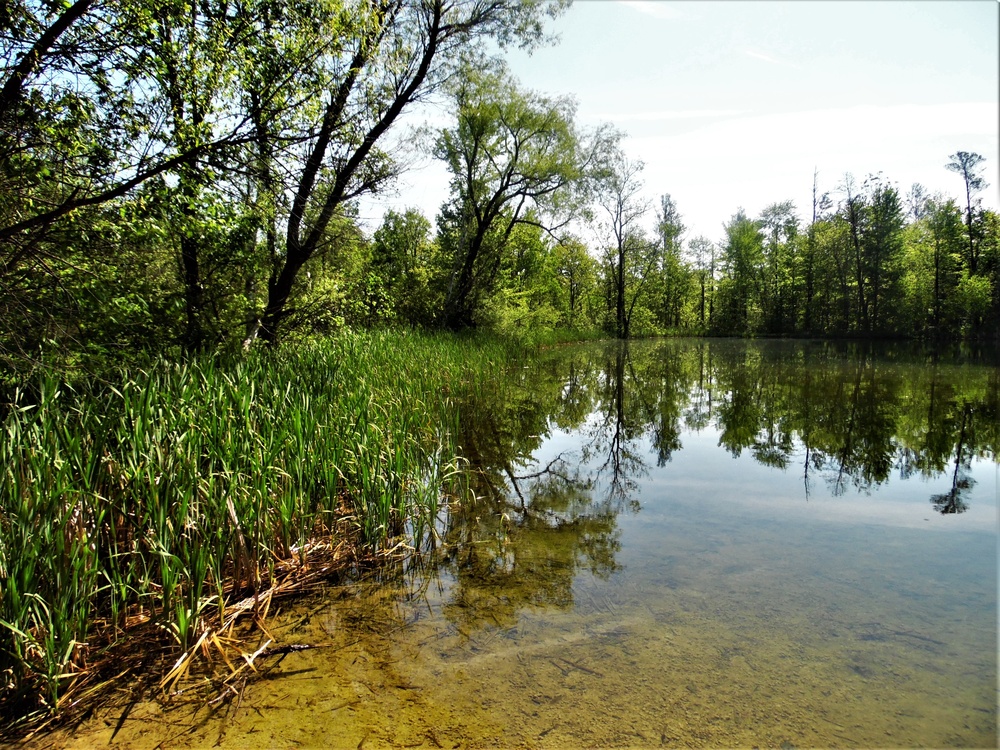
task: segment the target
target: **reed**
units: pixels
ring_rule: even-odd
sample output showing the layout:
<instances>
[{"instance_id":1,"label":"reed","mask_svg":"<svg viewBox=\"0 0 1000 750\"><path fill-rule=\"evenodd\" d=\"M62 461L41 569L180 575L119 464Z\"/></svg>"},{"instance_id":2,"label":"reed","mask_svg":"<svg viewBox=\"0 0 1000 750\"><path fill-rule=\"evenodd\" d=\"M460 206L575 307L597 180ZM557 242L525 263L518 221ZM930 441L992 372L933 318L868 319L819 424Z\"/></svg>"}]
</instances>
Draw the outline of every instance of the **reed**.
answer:
<instances>
[{"instance_id":1,"label":"reed","mask_svg":"<svg viewBox=\"0 0 1000 750\"><path fill-rule=\"evenodd\" d=\"M134 622L151 622L172 637L178 649L189 649L205 630L207 620L222 621L227 604L259 591L279 564L306 563L304 549L320 540L335 541L346 517L366 550L433 546L443 500L457 485L461 459L454 441L462 392L501 375L518 356L517 346L492 340L402 332L366 332L228 361L210 356L186 363L159 362L143 370L123 371L115 384L70 385L44 376L29 391L17 391L3 419L0 447L0 701L7 713L56 712L71 686L86 676L88 659L100 645L127 638Z\"/></svg>"}]
</instances>

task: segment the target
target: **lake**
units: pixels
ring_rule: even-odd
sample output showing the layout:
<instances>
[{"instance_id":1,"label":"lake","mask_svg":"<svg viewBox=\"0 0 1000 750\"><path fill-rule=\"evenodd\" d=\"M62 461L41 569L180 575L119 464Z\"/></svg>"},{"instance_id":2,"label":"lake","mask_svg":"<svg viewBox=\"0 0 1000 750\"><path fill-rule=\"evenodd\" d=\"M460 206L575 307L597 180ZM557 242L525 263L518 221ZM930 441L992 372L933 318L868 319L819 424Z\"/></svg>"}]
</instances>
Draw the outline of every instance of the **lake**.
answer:
<instances>
[{"instance_id":1,"label":"lake","mask_svg":"<svg viewBox=\"0 0 1000 750\"><path fill-rule=\"evenodd\" d=\"M464 405L460 442L472 472L438 517L436 550L359 581L327 588L272 618L268 629L280 642L320 645L279 659L236 700L212 713L180 699L166 709L136 707L113 743L134 746L512 747L811 746L868 747L995 747L997 743L997 559L1000 368L966 354L938 358L907 347L821 342L665 341L576 345L548 351L505 383L480 390ZM81 729L68 744L107 743L114 719Z\"/></svg>"}]
</instances>

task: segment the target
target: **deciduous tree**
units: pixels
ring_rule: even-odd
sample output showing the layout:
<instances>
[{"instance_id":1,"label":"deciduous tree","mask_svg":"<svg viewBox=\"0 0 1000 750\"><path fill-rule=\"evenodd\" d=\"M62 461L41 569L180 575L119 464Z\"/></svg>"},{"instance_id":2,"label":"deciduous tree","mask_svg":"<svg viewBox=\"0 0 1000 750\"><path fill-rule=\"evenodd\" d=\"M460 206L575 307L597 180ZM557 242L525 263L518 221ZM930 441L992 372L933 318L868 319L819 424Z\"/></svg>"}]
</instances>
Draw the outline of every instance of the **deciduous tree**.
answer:
<instances>
[{"instance_id":1,"label":"deciduous tree","mask_svg":"<svg viewBox=\"0 0 1000 750\"><path fill-rule=\"evenodd\" d=\"M698 236L688 242L689 252L692 259L700 290L698 307L699 325L704 329L707 323L710 323L712 315L712 299L714 292L716 257L716 248L714 242L703 236Z\"/></svg>"},{"instance_id":2,"label":"deciduous tree","mask_svg":"<svg viewBox=\"0 0 1000 750\"><path fill-rule=\"evenodd\" d=\"M685 304L690 280L687 267L682 260L682 239L685 229L676 203L669 194L663 194L657 214L657 227L662 247L662 266L659 270L662 278L663 296L660 306L661 321L665 327L681 327L681 312Z\"/></svg>"},{"instance_id":3,"label":"deciduous tree","mask_svg":"<svg viewBox=\"0 0 1000 750\"><path fill-rule=\"evenodd\" d=\"M518 225L528 223L540 225L551 231L563 222L574 186L580 183L599 136L588 146L583 145L574 125L575 105L569 98L551 98L523 90L501 65L485 70L467 70L456 88L457 124L440 132L434 152L446 163L452 175L450 200L441 211L442 246L455 259L445 303L443 325L454 330L474 325L478 301L493 288L511 234Z\"/></svg>"},{"instance_id":4,"label":"deciduous tree","mask_svg":"<svg viewBox=\"0 0 1000 750\"><path fill-rule=\"evenodd\" d=\"M949 157L950 161L944 166L949 170L959 174L963 179L966 196L966 220L968 247L967 265L971 274L975 275L978 270L978 253L975 240L974 221L973 196L988 186L981 174L982 164L986 159L979 154L974 152L959 151Z\"/></svg>"},{"instance_id":5,"label":"deciduous tree","mask_svg":"<svg viewBox=\"0 0 1000 750\"><path fill-rule=\"evenodd\" d=\"M721 321L722 328L728 332L747 334L754 332L759 324L759 313L762 294L762 271L764 263L764 241L759 222L749 218L741 207L725 226L726 242L722 250L727 282L724 287L724 315Z\"/></svg>"},{"instance_id":6,"label":"deciduous tree","mask_svg":"<svg viewBox=\"0 0 1000 750\"><path fill-rule=\"evenodd\" d=\"M617 338L626 339L630 337L631 312L634 308L639 292L655 262L655 256L645 263L639 262L645 269L636 268L636 257L651 256L648 240L642 235L638 225L649 209L649 202L642 198L643 183L640 175L645 165L640 161L629 159L616 143L602 158L596 181L597 200L606 219L605 233L609 241L606 248L605 257L612 288L614 312L614 332ZM634 283L630 285L630 277L634 277Z\"/></svg>"},{"instance_id":7,"label":"deciduous tree","mask_svg":"<svg viewBox=\"0 0 1000 750\"><path fill-rule=\"evenodd\" d=\"M483 56L483 41L530 46L541 40L543 17L564 8L564 3L500 2L493 0L366 0L344 8L345 29L338 31L330 55L324 58L331 71L323 104L311 122L294 170L281 264L268 283L267 303L260 318L259 335L270 342L276 339L300 270L322 248L326 228L339 210L359 196L376 193L397 175L398 164L385 149L386 136L406 108L430 95L453 74L461 55Z\"/></svg>"}]
</instances>

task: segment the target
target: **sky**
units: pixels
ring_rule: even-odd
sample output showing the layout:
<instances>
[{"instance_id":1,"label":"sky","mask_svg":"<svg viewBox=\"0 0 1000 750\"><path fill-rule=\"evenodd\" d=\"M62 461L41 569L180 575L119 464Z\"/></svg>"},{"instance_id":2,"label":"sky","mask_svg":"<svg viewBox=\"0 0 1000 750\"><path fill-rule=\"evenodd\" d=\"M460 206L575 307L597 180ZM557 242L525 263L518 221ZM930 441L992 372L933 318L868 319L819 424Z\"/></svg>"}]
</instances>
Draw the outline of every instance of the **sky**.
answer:
<instances>
[{"instance_id":1,"label":"sky","mask_svg":"<svg viewBox=\"0 0 1000 750\"><path fill-rule=\"evenodd\" d=\"M859 183L879 171L906 196L914 182L964 203L964 182L944 166L955 151L974 151L985 157L983 205L1000 209L1000 80L1000 4L995 0L846 1L729 2L653 0L578 0L548 27L560 40L529 55L520 51L508 52L506 60L522 86L550 96L572 95L577 103L577 125L588 129L608 122L627 134L622 146L630 158L644 162L645 197L654 205L668 192L680 210L687 240L700 235L719 242L724 236L724 225L740 207L753 217L773 203L792 199L803 224L811 218L814 169L820 190L837 200L847 172ZM432 221L448 194L446 169L428 155L412 154L413 168L401 179L395 195L379 197L377 205L362 207L362 217L376 224L384 210L417 207ZM443 109L410 113L440 128ZM651 230L656 216L650 210L646 224Z\"/></svg>"}]
</instances>

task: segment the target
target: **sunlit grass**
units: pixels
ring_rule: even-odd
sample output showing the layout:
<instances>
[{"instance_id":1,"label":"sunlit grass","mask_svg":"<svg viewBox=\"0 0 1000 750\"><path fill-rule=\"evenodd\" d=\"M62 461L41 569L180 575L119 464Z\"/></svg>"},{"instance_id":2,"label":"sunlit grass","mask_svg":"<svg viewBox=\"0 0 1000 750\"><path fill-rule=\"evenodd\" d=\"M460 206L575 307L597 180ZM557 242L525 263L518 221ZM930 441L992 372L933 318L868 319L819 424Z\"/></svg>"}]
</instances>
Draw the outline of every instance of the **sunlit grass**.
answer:
<instances>
[{"instance_id":1,"label":"sunlit grass","mask_svg":"<svg viewBox=\"0 0 1000 750\"><path fill-rule=\"evenodd\" d=\"M455 444L458 395L503 371L517 348L497 341L397 332L345 334L330 341L223 362L211 357L181 364L162 362L141 371L125 371L115 384L69 386L49 377L18 393L3 419L0 462L0 701L49 712L56 711L68 686L85 668L99 618L104 640L126 632L130 618L153 621L185 650L200 636L207 614L220 619L228 600L257 591L279 562L293 559L309 543L335 535L346 515L364 548L375 550L401 544L413 548L433 543L436 514L461 467Z\"/></svg>"}]
</instances>

